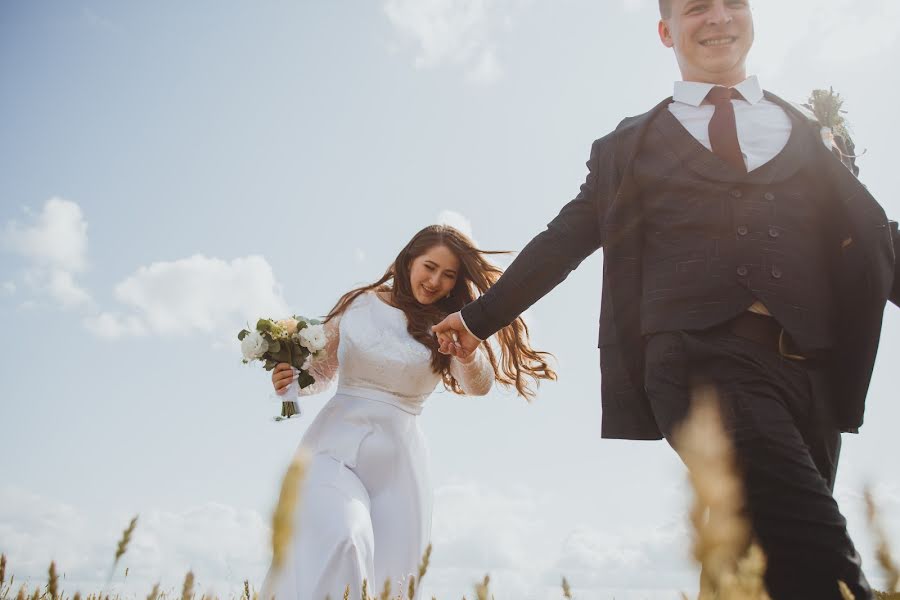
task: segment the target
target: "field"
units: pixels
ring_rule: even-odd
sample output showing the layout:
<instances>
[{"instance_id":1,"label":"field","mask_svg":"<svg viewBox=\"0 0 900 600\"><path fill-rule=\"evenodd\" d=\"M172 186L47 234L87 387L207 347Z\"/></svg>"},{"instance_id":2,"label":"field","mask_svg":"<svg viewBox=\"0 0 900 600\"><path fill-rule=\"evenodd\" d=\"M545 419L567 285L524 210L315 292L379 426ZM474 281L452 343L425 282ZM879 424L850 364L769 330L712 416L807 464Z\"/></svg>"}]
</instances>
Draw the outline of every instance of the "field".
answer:
<instances>
[{"instance_id":1,"label":"field","mask_svg":"<svg viewBox=\"0 0 900 600\"><path fill-rule=\"evenodd\" d=\"M768 600L763 583L767 559L753 540L749 525L742 514L742 484L736 473L730 444L722 429L715 403L710 394L699 391L692 415L679 433L678 450L689 469L694 501L688 517L693 528L692 555L701 567L700 600ZM272 519L272 543L273 567L282 564L289 541L295 533L293 519L304 477L306 461L300 458L291 465L284 477L278 503ZM30 590L21 585L17 586L6 556L0 554L0 600L123 600L103 590L70 593L61 589L57 565L49 564L46 584ZM868 490L866 496L868 522L878 544L877 559L890 591L874 593L877 600L900 600L900 569L893 557L876 504ZM411 576L398 591L388 581L378 588L363 581L361 600L412 600L421 581L427 574L431 552L430 545L422 558L417 576ZM124 530L117 546L109 579L111 580L127 551L138 521L136 516ZM494 598L490 589L490 576L486 576L468 592L459 591L463 598L486 600ZM195 593L194 574L188 571L181 587L180 600L220 600ZM179 600L179 595L162 593L158 583L149 592L146 600ZM260 600L258 591L246 580L239 600ZM560 586L560 598L574 598L569 582L563 577ZM842 582L836 581L845 600L852 600L853 596ZM355 600L348 587L342 600Z\"/></svg>"}]
</instances>

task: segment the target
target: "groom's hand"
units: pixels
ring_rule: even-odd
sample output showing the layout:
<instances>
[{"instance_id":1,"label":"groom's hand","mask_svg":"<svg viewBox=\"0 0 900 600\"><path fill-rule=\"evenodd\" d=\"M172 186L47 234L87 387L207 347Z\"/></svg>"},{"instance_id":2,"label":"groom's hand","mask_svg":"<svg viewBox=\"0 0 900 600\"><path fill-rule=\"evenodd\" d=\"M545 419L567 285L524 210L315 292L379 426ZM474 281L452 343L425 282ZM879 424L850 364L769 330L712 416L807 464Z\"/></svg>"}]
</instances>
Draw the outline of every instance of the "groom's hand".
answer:
<instances>
[{"instance_id":1,"label":"groom's hand","mask_svg":"<svg viewBox=\"0 0 900 600\"><path fill-rule=\"evenodd\" d=\"M461 358L468 358L482 342L466 329L459 312L450 315L431 329L438 336L439 350L442 354L447 354Z\"/></svg>"}]
</instances>

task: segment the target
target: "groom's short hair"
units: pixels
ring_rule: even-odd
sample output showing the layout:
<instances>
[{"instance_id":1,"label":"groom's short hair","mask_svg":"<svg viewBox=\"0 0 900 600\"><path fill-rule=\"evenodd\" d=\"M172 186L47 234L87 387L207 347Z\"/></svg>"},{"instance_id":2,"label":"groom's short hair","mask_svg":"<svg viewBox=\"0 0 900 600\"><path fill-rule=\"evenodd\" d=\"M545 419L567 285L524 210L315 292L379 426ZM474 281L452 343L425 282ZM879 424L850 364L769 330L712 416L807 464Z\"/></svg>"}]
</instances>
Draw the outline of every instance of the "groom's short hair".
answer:
<instances>
[{"instance_id":1,"label":"groom's short hair","mask_svg":"<svg viewBox=\"0 0 900 600\"><path fill-rule=\"evenodd\" d=\"M671 17L672 13L672 0L659 0L659 8L662 19L667 19Z\"/></svg>"}]
</instances>

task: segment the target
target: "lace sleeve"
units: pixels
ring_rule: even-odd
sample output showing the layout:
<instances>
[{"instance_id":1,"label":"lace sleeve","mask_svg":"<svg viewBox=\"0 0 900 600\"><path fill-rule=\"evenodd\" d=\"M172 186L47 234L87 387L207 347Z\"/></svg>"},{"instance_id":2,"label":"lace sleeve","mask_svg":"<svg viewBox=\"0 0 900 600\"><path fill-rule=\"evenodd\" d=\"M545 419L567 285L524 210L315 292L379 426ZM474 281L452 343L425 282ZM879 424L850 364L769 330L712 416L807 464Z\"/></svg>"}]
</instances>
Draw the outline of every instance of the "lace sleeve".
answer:
<instances>
[{"instance_id":1,"label":"lace sleeve","mask_svg":"<svg viewBox=\"0 0 900 600\"><path fill-rule=\"evenodd\" d=\"M451 361L450 368L451 375L455 378L466 395L477 396L483 396L490 392L494 379L494 372L489 360L483 350L479 349L475 353L475 359L468 363L464 363L454 357Z\"/></svg>"},{"instance_id":2,"label":"lace sleeve","mask_svg":"<svg viewBox=\"0 0 900 600\"><path fill-rule=\"evenodd\" d=\"M337 352L340 340L339 329L340 315L325 324L324 328L327 340L326 346L318 358L314 358L310 368L310 373L316 382L298 391L298 396L306 396L318 394L328 389L337 378L339 364ZM294 381L299 377L299 371L294 367Z\"/></svg>"}]
</instances>

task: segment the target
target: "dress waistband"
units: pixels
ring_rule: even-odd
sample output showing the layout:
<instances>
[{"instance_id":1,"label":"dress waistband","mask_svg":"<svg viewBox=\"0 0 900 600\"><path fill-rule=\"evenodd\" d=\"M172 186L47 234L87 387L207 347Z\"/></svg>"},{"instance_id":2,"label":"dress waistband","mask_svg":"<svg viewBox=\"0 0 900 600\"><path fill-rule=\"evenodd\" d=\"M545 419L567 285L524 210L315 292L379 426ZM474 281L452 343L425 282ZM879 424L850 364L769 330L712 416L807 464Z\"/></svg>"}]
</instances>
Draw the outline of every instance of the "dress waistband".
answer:
<instances>
[{"instance_id":1,"label":"dress waistband","mask_svg":"<svg viewBox=\"0 0 900 600\"><path fill-rule=\"evenodd\" d=\"M422 410L422 404L413 399L402 397L382 390L344 385L338 385L335 395L343 395L371 400L388 404L396 407L408 413L415 415L421 414Z\"/></svg>"}]
</instances>

